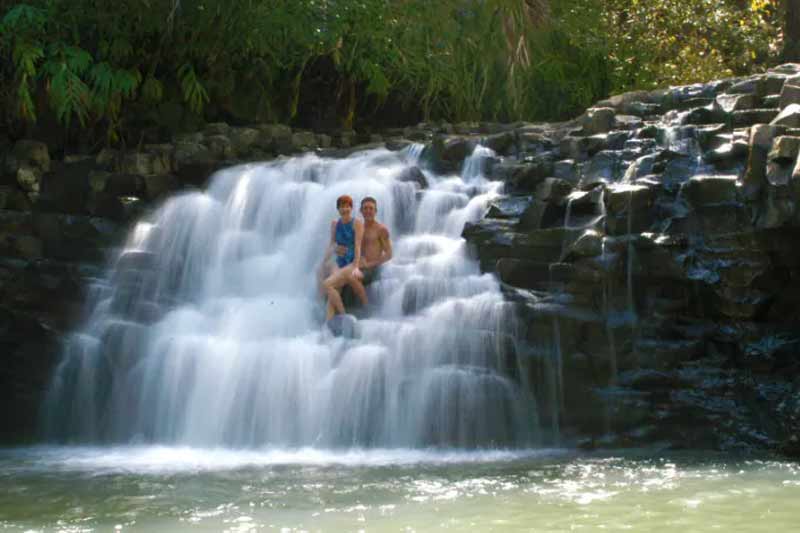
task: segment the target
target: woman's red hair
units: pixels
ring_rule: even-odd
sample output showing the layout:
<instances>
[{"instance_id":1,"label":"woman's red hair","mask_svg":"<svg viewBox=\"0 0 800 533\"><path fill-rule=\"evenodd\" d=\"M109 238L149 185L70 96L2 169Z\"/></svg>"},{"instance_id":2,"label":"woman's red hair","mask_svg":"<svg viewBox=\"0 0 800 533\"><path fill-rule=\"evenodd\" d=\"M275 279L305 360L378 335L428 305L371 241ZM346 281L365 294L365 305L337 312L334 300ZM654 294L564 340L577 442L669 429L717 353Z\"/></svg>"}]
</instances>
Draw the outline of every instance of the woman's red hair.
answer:
<instances>
[{"instance_id":1,"label":"woman's red hair","mask_svg":"<svg viewBox=\"0 0 800 533\"><path fill-rule=\"evenodd\" d=\"M337 198L336 206L338 210L342 205L349 205L351 208L353 205L353 199L349 196L347 195L343 195Z\"/></svg>"}]
</instances>

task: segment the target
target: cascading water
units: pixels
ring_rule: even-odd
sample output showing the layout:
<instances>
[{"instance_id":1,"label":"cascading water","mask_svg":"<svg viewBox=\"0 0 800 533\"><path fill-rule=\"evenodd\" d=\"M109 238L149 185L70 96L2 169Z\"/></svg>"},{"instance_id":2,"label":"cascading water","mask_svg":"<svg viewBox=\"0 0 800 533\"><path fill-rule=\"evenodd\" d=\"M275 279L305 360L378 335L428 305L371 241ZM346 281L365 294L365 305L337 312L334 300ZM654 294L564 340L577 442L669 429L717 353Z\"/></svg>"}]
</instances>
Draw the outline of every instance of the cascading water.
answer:
<instances>
[{"instance_id":1,"label":"cascading water","mask_svg":"<svg viewBox=\"0 0 800 533\"><path fill-rule=\"evenodd\" d=\"M492 152L479 146L467 161L461 176L439 176L426 172L427 191L400 177L418 161L419 146L395 153L383 149L366 152L338 161L312 155L266 164L240 166L217 173L206 192L192 192L173 197L145 221L138 223L104 279L97 282L86 325L71 337L49 393L47 424L51 438L84 442L148 442L202 446L313 446L324 447L519 446L531 444L537 433L535 407L515 358L513 317L494 277L481 274L460 236L464 223L477 220L500 185L484 179L481 162ZM340 194L378 199L379 219L388 225L394 240L394 259L383 267L379 279L367 288L371 302L359 323L360 337L355 339L334 338L321 324L323 302L318 294L317 267L328 240L329 223L336 215L335 200Z\"/></svg>"}]
</instances>

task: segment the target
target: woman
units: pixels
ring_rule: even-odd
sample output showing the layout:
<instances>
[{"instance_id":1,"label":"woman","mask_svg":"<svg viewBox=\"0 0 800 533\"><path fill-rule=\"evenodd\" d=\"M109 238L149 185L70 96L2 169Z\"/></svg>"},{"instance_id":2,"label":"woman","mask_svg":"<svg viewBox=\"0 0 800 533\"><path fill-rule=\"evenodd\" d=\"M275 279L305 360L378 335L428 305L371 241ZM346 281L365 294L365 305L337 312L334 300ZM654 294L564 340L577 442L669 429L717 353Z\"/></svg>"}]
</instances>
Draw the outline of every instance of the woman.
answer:
<instances>
[{"instance_id":1,"label":"woman","mask_svg":"<svg viewBox=\"0 0 800 533\"><path fill-rule=\"evenodd\" d=\"M335 265L332 272L323 282L323 287L328 298L326 321L331 318L337 313L344 315L345 311L340 292L341 288L353 279L362 279L363 275L359 268L361 256L361 244L364 230L363 223L353 216L353 201L350 196L344 195L338 198L336 204L340 218L331 222L330 241L325 253L324 263L327 264L337 246L343 247L345 254L335 256Z\"/></svg>"}]
</instances>

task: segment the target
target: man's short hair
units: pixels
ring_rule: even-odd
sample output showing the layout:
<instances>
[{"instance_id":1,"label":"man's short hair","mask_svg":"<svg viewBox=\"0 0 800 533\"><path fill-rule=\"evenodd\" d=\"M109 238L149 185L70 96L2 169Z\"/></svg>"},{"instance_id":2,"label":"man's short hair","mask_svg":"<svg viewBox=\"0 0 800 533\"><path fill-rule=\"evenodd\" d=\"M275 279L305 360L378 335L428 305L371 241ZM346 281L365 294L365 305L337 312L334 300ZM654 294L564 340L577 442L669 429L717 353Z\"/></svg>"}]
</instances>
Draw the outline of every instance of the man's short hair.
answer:
<instances>
[{"instance_id":1,"label":"man's short hair","mask_svg":"<svg viewBox=\"0 0 800 533\"><path fill-rule=\"evenodd\" d=\"M346 195L341 195L343 196L338 197L336 203L336 205L337 209L338 209L344 205L349 205L351 208L353 205L353 200L350 196Z\"/></svg>"},{"instance_id":2,"label":"man's short hair","mask_svg":"<svg viewBox=\"0 0 800 533\"><path fill-rule=\"evenodd\" d=\"M377 202L375 198L370 196L367 196L362 199L360 204L362 208L365 204L370 202L374 204L377 209Z\"/></svg>"}]
</instances>

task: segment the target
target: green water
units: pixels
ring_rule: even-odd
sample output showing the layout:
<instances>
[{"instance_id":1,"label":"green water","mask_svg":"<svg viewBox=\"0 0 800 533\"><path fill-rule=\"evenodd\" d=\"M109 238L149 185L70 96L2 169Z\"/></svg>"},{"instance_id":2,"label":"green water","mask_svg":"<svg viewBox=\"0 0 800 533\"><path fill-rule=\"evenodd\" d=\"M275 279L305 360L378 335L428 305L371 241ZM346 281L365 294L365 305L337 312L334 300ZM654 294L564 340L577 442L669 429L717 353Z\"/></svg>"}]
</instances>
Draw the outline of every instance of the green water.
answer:
<instances>
[{"instance_id":1,"label":"green water","mask_svg":"<svg viewBox=\"0 0 800 533\"><path fill-rule=\"evenodd\" d=\"M128 448L31 448L0 451L0 529L14 531L228 531L233 532L256 531L646 531L658 532L730 531L800 531L800 465L784 462L703 455L646 456L640 453L589 455L563 451L495 452L434 452L394 450L331 452L316 450L272 451L201 450L185 448L132 447Z\"/></svg>"}]
</instances>

